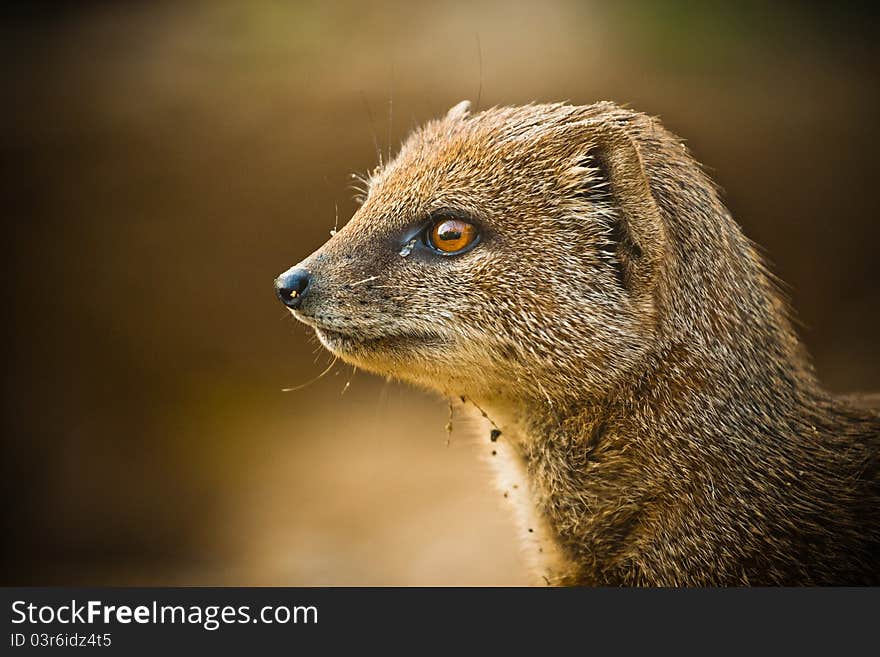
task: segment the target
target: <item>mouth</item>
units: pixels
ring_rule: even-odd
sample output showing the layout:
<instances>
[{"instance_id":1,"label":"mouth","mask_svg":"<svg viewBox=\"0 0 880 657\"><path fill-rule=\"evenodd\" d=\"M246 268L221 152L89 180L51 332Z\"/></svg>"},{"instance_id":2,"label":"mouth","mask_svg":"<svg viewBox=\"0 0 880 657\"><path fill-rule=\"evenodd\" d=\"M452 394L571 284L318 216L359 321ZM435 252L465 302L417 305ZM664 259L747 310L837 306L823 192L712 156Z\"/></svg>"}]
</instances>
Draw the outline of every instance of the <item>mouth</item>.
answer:
<instances>
[{"instance_id":1,"label":"mouth","mask_svg":"<svg viewBox=\"0 0 880 657\"><path fill-rule=\"evenodd\" d=\"M399 352L416 348L435 348L442 345L446 342L439 333L432 331L391 332L375 334L377 332L354 328L341 330L337 327L330 328L299 312L291 310L293 317L313 328L322 345L331 352L340 356L371 353L378 354Z\"/></svg>"},{"instance_id":2,"label":"mouth","mask_svg":"<svg viewBox=\"0 0 880 657\"><path fill-rule=\"evenodd\" d=\"M315 332L321 343L332 352L340 354L359 352L390 352L399 351L408 347L424 347L435 346L443 342L437 333L393 333L378 335L368 335L344 332L315 326Z\"/></svg>"}]
</instances>

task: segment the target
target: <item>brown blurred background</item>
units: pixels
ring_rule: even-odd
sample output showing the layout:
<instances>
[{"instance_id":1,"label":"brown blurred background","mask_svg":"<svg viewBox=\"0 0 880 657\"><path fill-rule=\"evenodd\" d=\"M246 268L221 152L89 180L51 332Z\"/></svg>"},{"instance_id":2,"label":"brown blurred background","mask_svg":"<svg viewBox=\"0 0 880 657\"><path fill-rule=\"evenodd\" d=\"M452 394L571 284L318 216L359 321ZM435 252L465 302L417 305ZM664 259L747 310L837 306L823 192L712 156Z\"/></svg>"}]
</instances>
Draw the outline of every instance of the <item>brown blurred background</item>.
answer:
<instances>
[{"instance_id":1,"label":"brown blurred background","mask_svg":"<svg viewBox=\"0 0 880 657\"><path fill-rule=\"evenodd\" d=\"M787 3L385 2L108 2L25 5L4 13L0 37L5 85L0 133L6 274L3 412L3 584L514 584L526 581L512 526L461 423L446 448L444 401L358 373L342 396L351 369L341 366L303 391L280 392L318 375L329 359L273 298L272 279L327 239L337 208L342 222L354 211L349 175L375 164L374 140L393 149L410 128L465 98L488 105L568 99L577 104L608 98L660 116L685 139L723 187L731 209L786 282L820 375L832 391L880 389L880 291L876 257L880 226L876 200L880 146L880 30L874 13L858 4L812 9Z\"/></svg>"}]
</instances>

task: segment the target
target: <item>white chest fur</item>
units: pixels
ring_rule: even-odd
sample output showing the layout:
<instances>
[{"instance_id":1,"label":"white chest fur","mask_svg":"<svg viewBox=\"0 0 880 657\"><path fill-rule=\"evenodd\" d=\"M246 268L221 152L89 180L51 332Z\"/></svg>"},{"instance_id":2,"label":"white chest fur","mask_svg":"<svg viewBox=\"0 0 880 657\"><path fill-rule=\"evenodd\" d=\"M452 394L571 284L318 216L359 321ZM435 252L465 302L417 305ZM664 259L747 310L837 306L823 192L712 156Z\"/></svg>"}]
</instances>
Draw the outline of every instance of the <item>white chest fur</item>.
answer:
<instances>
[{"instance_id":1,"label":"white chest fur","mask_svg":"<svg viewBox=\"0 0 880 657\"><path fill-rule=\"evenodd\" d=\"M504 505L513 513L528 565L532 573L536 585L550 585L558 583L562 577L572 570L558 543L555 532L539 510L537 500L541 499L540 491L535 491L524 461L517 446L522 439L510 425L492 423L502 418L490 420L481 416L477 410L478 443L494 474L495 484L503 499ZM492 441L493 429L500 429L501 433Z\"/></svg>"}]
</instances>

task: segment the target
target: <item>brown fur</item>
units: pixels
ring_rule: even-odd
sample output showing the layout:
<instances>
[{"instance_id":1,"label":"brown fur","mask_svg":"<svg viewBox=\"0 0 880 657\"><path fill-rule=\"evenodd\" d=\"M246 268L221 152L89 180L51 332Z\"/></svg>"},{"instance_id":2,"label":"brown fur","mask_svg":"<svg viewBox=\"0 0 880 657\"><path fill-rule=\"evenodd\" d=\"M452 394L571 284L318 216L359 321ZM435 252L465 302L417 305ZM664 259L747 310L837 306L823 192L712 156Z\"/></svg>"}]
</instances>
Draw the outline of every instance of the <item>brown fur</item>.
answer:
<instances>
[{"instance_id":1,"label":"brown fur","mask_svg":"<svg viewBox=\"0 0 880 657\"><path fill-rule=\"evenodd\" d=\"M396 158L371 176L363 206L338 234L301 264L312 273L312 285L294 316L315 327L323 345L350 363L469 401L492 422L485 429L506 497L516 504L540 574L551 583L627 585L880 584L880 415L823 392L789 321L786 306L760 258L720 200L718 192L681 142L655 119L605 102L586 107L559 104L491 109L472 116L464 103L410 135ZM479 223L483 239L472 251L447 259L417 247L408 256L400 250L434 210L454 209Z\"/></svg>"}]
</instances>

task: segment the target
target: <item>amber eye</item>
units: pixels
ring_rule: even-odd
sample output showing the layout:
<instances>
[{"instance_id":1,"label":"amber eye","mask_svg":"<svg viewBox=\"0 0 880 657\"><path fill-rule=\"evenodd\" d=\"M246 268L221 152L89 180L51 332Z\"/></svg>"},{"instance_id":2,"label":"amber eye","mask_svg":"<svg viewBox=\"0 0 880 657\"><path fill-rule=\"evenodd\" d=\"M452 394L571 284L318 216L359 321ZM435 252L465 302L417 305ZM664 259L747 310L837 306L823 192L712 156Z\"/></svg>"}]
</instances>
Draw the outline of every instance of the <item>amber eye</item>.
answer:
<instances>
[{"instance_id":1,"label":"amber eye","mask_svg":"<svg viewBox=\"0 0 880 657\"><path fill-rule=\"evenodd\" d=\"M459 252L473 243L477 236L477 230L474 225L460 219L449 217L438 219L429 233L431 246L437 250L448 254Z\"/></svg>"}]
</instances>

